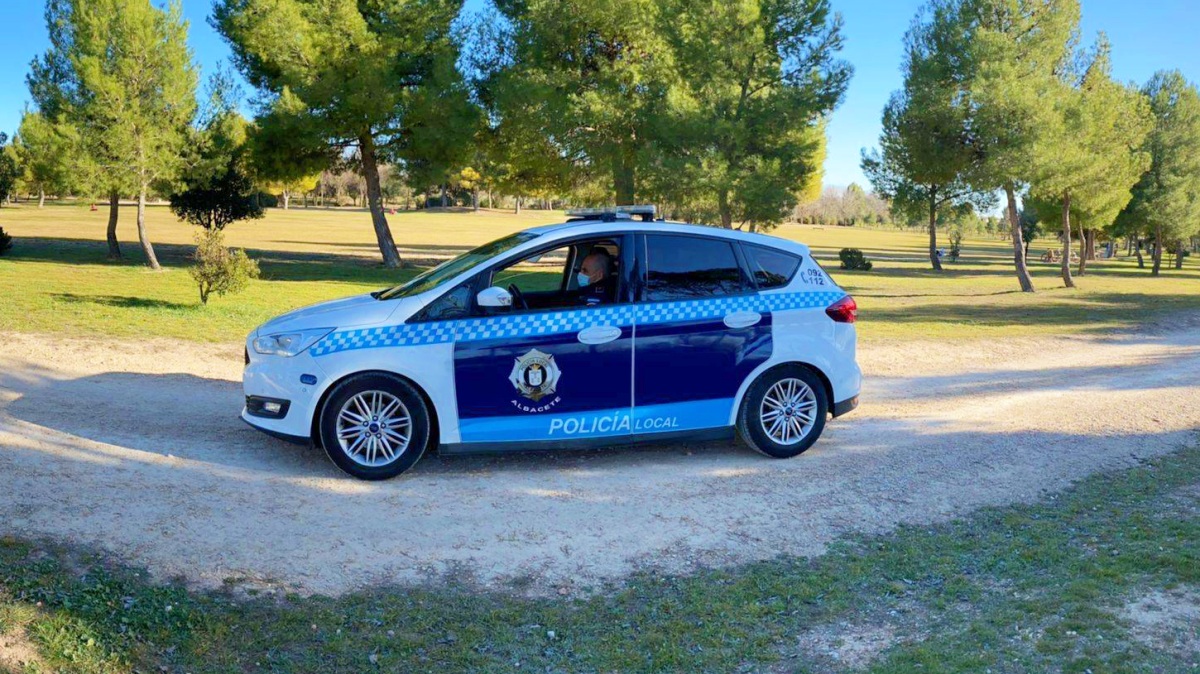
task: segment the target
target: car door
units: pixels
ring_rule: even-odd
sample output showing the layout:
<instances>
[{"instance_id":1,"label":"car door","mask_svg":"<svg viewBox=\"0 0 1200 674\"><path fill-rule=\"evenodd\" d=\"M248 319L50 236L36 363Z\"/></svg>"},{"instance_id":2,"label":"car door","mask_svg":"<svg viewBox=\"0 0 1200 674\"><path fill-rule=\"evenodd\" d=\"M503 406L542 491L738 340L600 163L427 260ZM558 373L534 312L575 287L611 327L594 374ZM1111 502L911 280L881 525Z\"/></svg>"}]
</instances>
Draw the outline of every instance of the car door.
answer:
<instances>
[{"instance_id":1,"label":"car door","mask_svg":"<svg viewBox=\"0 0 1200 674\"><path fill-rule=\"evenodd\" d=\"M770 313L760 310L753 284L744 274L740 246L728 239L698 235L646 233L636 243L636 265L640 271L636 295L634 355L635 371L633 432L637 434L689 431L728 427L736 393L745 378L772 354Z\"/></svg>"},{"instance_id":2,"label":"car door","mask_svg":"<svg viewBox=\"0 0 1200 674\"><path fill-rule=\"evenodd\" d=\"M567 247L560 281L549 277L530 280L534 305L527 309L519 306L490 315L479 315L456 325L454 373L461 443L468 444L520 443L518 449L537 445L530 443L564 444L579 440L628 436L632 393L633 310L627 281L619 271L631 265L622 263L628 254L627 235L599 235L555 244L551 248ZM613 294L609 302L597 305L544 306L551 302L555 284L565 299L579 291L574 279L581 263L580 251L592 245L619 249L614 259ZM499 268L482 273L477 290L518 277L494 278ZM543 249L532 255L547 255L555 251Z\"/></svg>"}]
</instances>

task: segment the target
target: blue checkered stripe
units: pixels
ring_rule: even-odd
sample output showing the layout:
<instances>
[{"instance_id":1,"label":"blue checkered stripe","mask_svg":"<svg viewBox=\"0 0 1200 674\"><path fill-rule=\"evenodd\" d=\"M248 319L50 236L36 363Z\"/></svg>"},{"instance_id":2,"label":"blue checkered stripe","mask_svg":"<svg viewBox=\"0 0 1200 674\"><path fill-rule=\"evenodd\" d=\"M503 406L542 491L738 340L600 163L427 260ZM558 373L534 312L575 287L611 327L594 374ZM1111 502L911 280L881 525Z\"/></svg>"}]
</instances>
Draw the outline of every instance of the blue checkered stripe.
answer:
<instances>
[{"instance_id":1,"label":"blue checkered stripe","mask_svg":"<svg viewBox=\"0 0 1200 674\"><path fill-rule=\"evenodd\" d=\"M702 300L679 301L515 315L462 320L405 324L393 326L339 331L330 334L311 348L312 356L321 356L358 349L400 347L551 335L579 331L591 326L604 325L628 326L634 323L635 312L638 324L654 324L703 320L721 317L736 311L755 311L763 313L812 308L824 308L846 295L843 291L829 292L806 292L750 295Z\"/></svg>"},{"instance_id":2,"label":"blue checkered stripe","mask_svg":"<svg viewBox=\"0 0 1200 674\"><path fill-rule=\"evenodd\" d=\"M808 292L749 295L694 301L678 301L639 305L637 309L637 324L653 324L702 320L724 317L731 312L750 311L765 313L810 308L825 308L846 294L845 292Z\"/></svg>"}]
</instances>

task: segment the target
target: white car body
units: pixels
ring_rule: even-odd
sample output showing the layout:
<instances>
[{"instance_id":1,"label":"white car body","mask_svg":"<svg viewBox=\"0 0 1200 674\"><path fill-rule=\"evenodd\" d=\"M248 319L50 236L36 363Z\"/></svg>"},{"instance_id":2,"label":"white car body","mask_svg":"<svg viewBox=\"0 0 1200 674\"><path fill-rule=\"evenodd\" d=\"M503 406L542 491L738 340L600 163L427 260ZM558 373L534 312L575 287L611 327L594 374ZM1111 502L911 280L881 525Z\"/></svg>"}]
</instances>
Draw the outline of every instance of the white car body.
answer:
<instances>
[{"instance_id":1,"label":"white car body","mask_svg":"<svg viewBox=\"0 0 1200 674\"><path fill-rule=\"evenodd\" d=\"M316 427L324 397L336 383L361 372L387 372L406 379L424 395L436 425L432 443L445 452L597 444L732 432L746 388L762 373L785 363L803 364L819 373L826 386L829 412L836 416L856 406L862 377L855 356L855 324L832 320L826 309L847 296L814 260L807 246L771 236L674 223L610 219L566 223L525 230L523 242L424 291L393 299L378 299L371 293L290 311L257 328L247 337L244 388L248 403L241 418L271 435L308 442L317 439ZM780 251L801 261L785 285L761 290L757 285L727 296L665 301L641 301L645 277L639 269L621 268L623 297L610 304L539 310L479 313L442 320L415 320L427 306L460 287L470 288L471 304L480 288L463 284L507 261L523 259L534 251L583 239L610 238L623 243L634 266L644 265L647 246L683 240L669 237L697 237L727 241L745 266L749 248ZM329 331L292 356L258 353L255 341L268 335L297 334L303 339ZM282 415L263 412L263 401L281 403ZM530 399L531 387L551 393ZM562 288L571 285L568 265ZM686 399L689 390L704 399ZM704 333L688 333L691 324Z\"/></svg>"}]
</instances>

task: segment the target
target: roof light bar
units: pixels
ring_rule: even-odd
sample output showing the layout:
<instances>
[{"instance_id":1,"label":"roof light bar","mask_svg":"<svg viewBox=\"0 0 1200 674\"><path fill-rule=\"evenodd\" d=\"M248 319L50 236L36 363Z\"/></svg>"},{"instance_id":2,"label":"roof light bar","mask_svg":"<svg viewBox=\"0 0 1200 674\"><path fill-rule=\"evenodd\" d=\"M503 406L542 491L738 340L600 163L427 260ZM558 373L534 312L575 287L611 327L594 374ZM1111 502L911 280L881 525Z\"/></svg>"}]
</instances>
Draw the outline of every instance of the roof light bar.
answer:
<instances>
[{"instance_id":1,"label":"roof light bar","mask_svg":"<svg viewBox=\"0 0 1200 674\"><path fill-rule=\"evenodd\" d=\"M592 219L631 219L635 216L640 216L644 219L653 219L657 208L651 204L643 205L630 205L571 209L566 212L568 216L575 218Z\"/></svg>"}]
</instances>

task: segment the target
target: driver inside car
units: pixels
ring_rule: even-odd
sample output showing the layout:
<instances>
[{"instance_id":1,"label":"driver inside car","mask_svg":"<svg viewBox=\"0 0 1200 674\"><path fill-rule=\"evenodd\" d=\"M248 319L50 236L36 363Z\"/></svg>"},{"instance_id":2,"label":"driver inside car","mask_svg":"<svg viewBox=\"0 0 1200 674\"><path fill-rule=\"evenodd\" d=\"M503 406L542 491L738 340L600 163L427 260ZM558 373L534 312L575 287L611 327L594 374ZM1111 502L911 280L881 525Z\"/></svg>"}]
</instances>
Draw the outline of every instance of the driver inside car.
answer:
<instances>
[{"instance_id":1,"label":"driver inside car","mask_svg":"<svg viewBox=\"0 0 1200 674\"><path fill-rule=\"evenodd\" d=\"M580 302L586 306L597 306L611 301L611 291L609 280L613 265L611 257L608 252L601 248L595 248L583 260L580 271L577 275Z\"/></svg>"}]
</instances>

